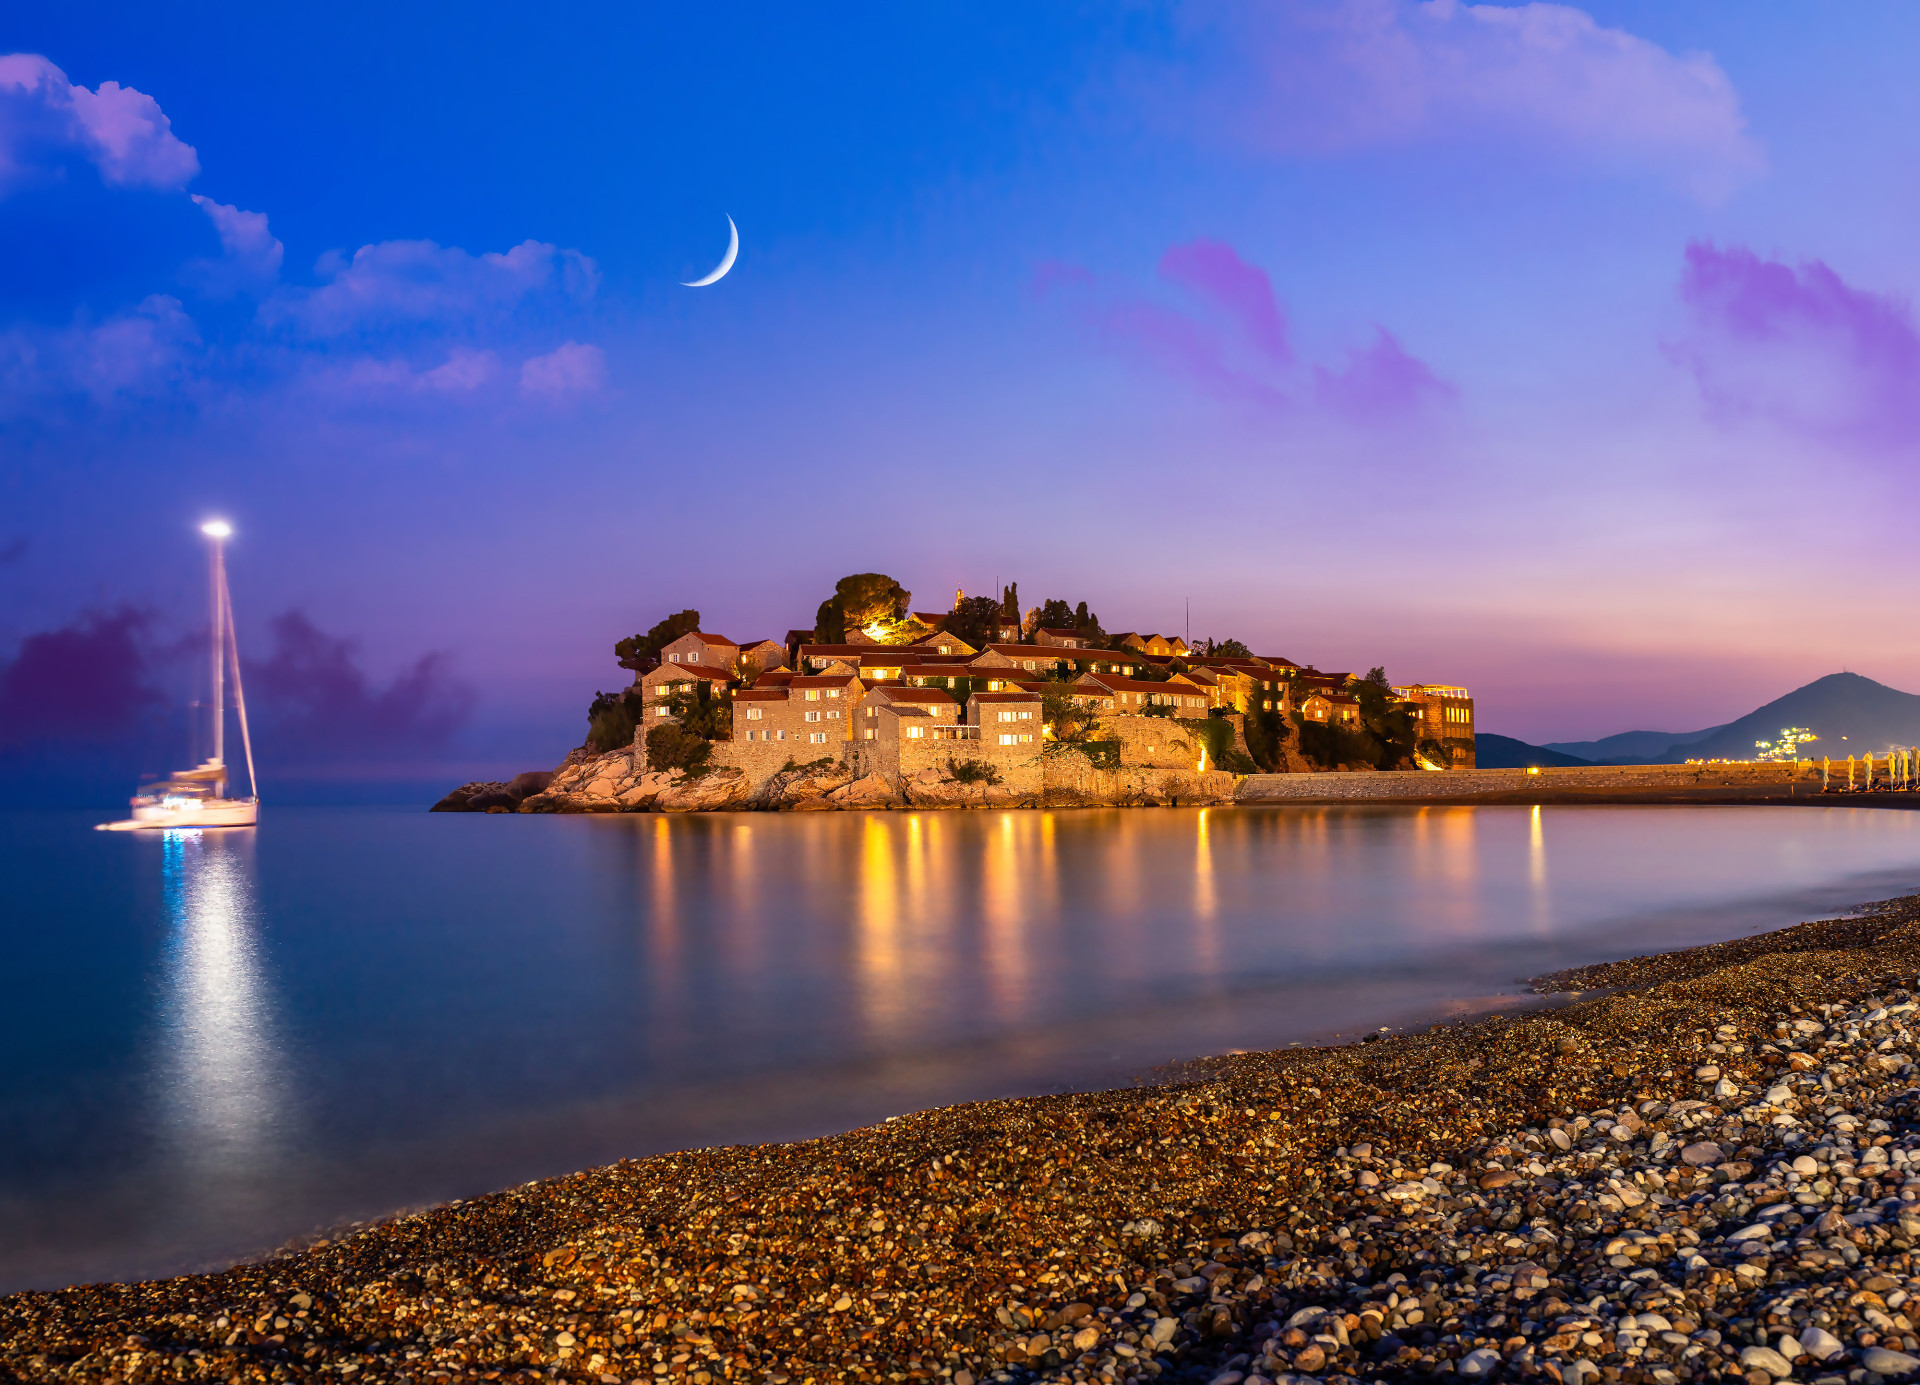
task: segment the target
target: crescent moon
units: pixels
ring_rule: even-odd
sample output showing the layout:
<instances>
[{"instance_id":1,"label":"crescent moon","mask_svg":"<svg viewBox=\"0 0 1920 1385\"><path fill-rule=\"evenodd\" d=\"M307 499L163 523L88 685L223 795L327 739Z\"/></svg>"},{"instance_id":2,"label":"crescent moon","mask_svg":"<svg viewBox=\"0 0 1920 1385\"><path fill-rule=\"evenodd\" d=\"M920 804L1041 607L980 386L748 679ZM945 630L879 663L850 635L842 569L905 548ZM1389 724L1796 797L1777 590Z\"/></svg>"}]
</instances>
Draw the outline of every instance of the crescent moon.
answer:
<instances>
[{"instance_id":1,"label":"crescent moon","mask_svg":"<svg viewBox=\"0 0 1920 1385\"><path fill-rule=\"evenodd\" d=\"M739 248L739 238L737 228L729 214L730 241L726 253L717 267L710 273L702 278L692 281L682 281L684 287L702 287L714 284L726 275L735 263Z\"/></svg>"}]
</instances>

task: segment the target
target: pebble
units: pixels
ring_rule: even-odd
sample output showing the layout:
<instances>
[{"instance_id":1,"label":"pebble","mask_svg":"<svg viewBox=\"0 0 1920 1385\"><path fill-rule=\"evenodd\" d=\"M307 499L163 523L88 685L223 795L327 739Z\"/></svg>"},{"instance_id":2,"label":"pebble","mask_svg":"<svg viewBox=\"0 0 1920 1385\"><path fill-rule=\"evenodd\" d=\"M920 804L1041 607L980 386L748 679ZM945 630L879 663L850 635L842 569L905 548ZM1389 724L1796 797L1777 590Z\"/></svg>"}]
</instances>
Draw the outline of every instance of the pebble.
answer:
<instances>
[{"instance_id":1,"label":"pebble","mask_svg":"<svg viewBox=\"0 0 1920 1385\"><path fill-rule=\"evenodd\" d=\"M1898 900L1846 919L1544 978L1541 988L1604 992L1560 1009L1462 1022L1362 1045L1229 1056L1186 1065L1177 1084L950 1107L800 1144L692 1151L611 1165L327 1237L327 1243L215 1274L0 1298L0 1379L70 1382L145 1381L663 1382L667 1385L1031 1385L1329 1385L1451 1376L1562 1385L1766 1385L1799 1371L1809 1385L1877 1385L1920 1375L1920 1146L1919 900ZM1720 1069L1705 1096L1696 1069Z\"/></svg>"}]
</instances>

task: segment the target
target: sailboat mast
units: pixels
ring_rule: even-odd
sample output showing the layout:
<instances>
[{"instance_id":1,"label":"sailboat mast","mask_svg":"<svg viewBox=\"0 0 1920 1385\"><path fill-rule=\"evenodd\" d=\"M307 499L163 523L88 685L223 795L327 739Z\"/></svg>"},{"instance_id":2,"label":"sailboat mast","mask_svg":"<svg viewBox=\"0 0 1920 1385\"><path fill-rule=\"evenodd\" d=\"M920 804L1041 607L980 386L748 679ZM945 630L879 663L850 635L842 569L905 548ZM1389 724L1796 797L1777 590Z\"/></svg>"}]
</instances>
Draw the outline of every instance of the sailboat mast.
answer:
<instances>
[{"instance_id":1,"label":"sailboat mast","mask_svg":"<svg viewBox=\"0 0 1920 1385\"><path fill-rule=\"evenodd\" d=\"M223 591L224 587L223 550L220 536L211 535L210 565L212 729L212 762L223 765L225 644Z\"/></svg>"}]
</instances>

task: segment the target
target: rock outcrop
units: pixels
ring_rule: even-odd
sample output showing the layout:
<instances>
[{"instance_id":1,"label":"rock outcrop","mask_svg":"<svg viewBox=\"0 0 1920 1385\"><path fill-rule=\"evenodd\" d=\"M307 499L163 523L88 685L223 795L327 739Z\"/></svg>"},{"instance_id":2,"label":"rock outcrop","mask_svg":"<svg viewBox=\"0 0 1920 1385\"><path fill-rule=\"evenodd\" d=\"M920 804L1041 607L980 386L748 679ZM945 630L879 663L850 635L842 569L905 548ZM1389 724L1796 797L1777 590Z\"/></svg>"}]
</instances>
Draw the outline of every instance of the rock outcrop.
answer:
<instances>
[{"instance_id":1,"label":"rock outcrop","mask_svg":"<svg viewBox=\"0 0 1920 1385\"><path fill-rule=\"evenodd\" d=\"M436 812L517 812L524 800L546 789L554 777L553 771L529 771L517 775L510 781L477 781L462 785L449 793L429 810Z\"/></svg>"}]
</instances>

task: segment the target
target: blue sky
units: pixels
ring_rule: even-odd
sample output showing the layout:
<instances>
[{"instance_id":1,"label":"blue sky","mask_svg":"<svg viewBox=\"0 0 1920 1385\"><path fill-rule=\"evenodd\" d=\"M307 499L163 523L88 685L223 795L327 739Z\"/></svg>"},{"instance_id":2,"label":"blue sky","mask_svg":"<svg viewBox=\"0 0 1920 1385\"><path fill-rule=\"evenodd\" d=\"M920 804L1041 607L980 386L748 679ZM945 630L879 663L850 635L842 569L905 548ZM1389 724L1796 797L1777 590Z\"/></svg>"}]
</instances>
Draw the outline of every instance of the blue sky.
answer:
<instances>
[{"instance_id":1,"label":"blue sky","mask_svg":"<svg viewBox=\"0 0 1920 1385\"><path fill-rule=\"evenodd\" d=\"M29 637L129 603L150 610L153 646L192 628L201 578L192 525L215 509L233 518L242 634L263 659L287 610L348 641L375 689L432 650L475 696L467 729L436 754L550 760L577 735L585 697L614 680L611 641L688 604L736 638L799 625L844 571L888 570L930 604L1016 578L1025 596L1088 600L1111 627L1175 628L1190 597L1197 627L1303 661L1472 686L1485 728L1542 739L1714 724L1839 666L1920 688L1920 654L1903 638L1920 350L1913 323L1916 99L1903 65L1920 18L1899 6L1492 6L1360 4L1049 7L579 8L543 17L504 7L51 7L9 19L0 88L0 659ZM738 267L711 289L680 288L719 259L730 214L742 229Z\"/></svg>"}]
</instances>

